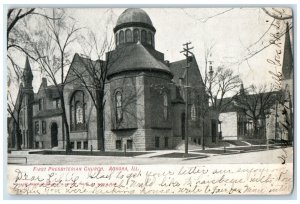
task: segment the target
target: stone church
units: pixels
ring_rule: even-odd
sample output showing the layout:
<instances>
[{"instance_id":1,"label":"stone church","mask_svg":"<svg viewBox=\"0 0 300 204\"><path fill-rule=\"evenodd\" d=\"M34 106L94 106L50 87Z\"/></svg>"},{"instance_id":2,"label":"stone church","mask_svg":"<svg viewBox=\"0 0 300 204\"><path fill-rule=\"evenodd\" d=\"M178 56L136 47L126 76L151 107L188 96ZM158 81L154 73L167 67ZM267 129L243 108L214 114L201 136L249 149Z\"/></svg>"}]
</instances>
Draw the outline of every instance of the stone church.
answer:
<instances>
[{"instance_id":1,"label":"stone church","mask_svg":"<svg viewBox=\"0 0 300 204\"><path fill-rule=\"evenodd\" d=\"M208 98L196 59L192 57L173 62L166 61L163 54L155 49L155 36L156 30L149 16L143 9L131 8L125 10L119 17L113 30L115 39L115 49L108 53L112 62L108 67L107 78L105 86L104 129L105 139L104 143L106 151L127 150L138 151L161 149L174 149L183 144L185 137L185 128L188 128L189 143L200 144L204 141L206 145L218 142L218 122L216 114L209 109ZM32 86L33 78L30 64L27 57L25 65L23 80L20 90L26 90L22 101L23 105L20 116L22 136L22 148L52 149L50 148L64 149L66 145L64 127L62 123L62 111L57 87L47 84L47 79L43 78L38 92L34 94ZM73 149L97 149L98 143L96 132L97 121L95 107L88 92L76 78L74 74L84 70L87 62L101 65L106 62L93 61L75 53L66 78L63 92L66 108L67 119L70 127L70 141ZM10 146L14 148L16 141L15 136L12 132L9 142ZM188 78L188 91L186 91L186 68L189 63ZM186 102L188 106L188 116L186 119L185 108ZM184 100L187 93L188 101ZM184 124L187 119L188 127Z\"/></svg>"}]
</instances>

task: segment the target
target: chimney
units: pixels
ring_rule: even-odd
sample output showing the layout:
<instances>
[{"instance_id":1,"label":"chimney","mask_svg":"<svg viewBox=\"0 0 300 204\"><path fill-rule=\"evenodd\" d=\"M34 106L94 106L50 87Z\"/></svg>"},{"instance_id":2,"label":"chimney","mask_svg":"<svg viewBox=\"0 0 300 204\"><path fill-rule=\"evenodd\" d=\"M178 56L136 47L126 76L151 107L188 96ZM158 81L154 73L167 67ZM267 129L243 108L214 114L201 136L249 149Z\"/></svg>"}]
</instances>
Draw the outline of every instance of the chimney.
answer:
<instances>
[{"instance_id":1,"label":"chimney","mask_svg":"<svg viewBox=\"0 0 300 204\"><path fill-rule=\"evenodd\" d=\"M164 61L165 63L169 68L170 64L169 60L165 60L166 61Z\"/></svg>"},{"instance_id":2,"label":"chimney","mask_svg":"<svg viewBox=\"0 0 300 204\"><path fill-rule=\"evenodd\" d=\"M47 80L44 76L42 79L42 85L45 87L47 87Z\"/></svg>"}]
</instances>

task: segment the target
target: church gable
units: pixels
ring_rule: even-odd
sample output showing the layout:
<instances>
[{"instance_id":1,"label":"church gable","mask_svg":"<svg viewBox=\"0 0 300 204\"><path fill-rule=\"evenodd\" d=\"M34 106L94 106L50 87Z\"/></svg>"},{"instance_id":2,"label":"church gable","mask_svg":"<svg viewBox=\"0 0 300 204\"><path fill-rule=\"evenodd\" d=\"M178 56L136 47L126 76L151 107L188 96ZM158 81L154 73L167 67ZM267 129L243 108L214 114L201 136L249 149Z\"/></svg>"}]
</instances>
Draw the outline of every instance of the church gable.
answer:
<instances>
[{"instance_id":1,"label":"church gable","mask_svg":"<svg viewBox=\"0 0 300 204\"><path fill-rule=\"evenodd\" d=\"M78 54L76 53L74 56L69 69L67 75L65 79L65 84L67 85L70 83L74 83L74 81L77 81L78 82L80 78L86 81L90 80L91 76L95 73L99 73L100 76L100 70L101 63L104 63L104 61L98 61L100 60L94 61L88 58L82 57Z\"/></svg>"},{"instance_id":2,"label":"church gable","mask_svg":"<svg viewBox=\"0 0 300 204\"><path fill-rule=\"evenodd\" d=\"M178 61L177 61L170 63L170 69L174 76L173 81L177 84L183 83L185 78L186 68L186 59ZM192 57L191 60L189 70L188 69L189 75L189 84L190 84L197 87L202 86L204 87L204 83L195 57Z\"/></svg>"}]
</instances>

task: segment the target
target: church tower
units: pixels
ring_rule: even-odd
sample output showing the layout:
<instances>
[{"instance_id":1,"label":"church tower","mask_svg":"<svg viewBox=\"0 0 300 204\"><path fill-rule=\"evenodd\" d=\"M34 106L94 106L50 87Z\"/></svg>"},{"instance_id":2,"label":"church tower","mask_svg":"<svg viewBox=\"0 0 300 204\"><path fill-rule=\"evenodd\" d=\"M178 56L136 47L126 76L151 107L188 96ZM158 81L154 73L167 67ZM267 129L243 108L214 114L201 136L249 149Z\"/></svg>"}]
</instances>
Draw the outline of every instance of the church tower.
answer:
<instances>
[{"instance_id":1,"label":"church tower","mask_svg":"<svg viewBox=\"0 0 300 204\"><path fill-rule=\"evenodd\" d=\"M155 48L155 42L154 38L156 30L153 25L151 20L147 13L143 10L138 8L129 8L124 11L120 16L113 31L114 31L115 37L116 46L119 47L130 44L139 42L140 41L144 46L149 47Z\"/></svg>"},{"instance_id":2,"label":"church tower","mask_svg":"<svg viewBox=\"0 0 300 204\"><path fill-rule=\"evenodd\" d=\"M32 85L33 77L32 70L29 62L28 55L26 58L25 66L23 74L23 87L21 91L22 95L22 115L23 119L22 136L22 140L23 148L27 148L29 149L33 148L33 110L34 94Z\"/></svg>"},{"instance_id":3,"label":"church tower","mask_svg":"<svg viewBox=\"0 0 300 204\"><path fill-rule=\"evenodd\" d=\"M128 8L119 16L114 30L116 49L111 52L107 53L107 58L108 68L107 77L109 82L106 86L107 91L106 100L111 102L106 104L106 111L105 126L105 149L110 150L122 150L127 149L140 151L155 149L172 148L172 140L171 99L171 87L173 75L170 69L164 61L164 54L155 49L155 29L149 16L144 10L137 8Z\"/></svg>"},{"instance_id":4,"label":"church tower","mask_svg":"<svg viewBox=\"0 0 300 204\"><path fill-rule=\"evenodd\" d=\"M283 129L287 129L287 133L285 137L285 139L289 141L293 141L293 109L294 103L293 98L294 100L293 87L294 83L293 82L293 56L289 30L290 30L289 24L287 22L286 27L286 29L284 47L284 51L282 67L282 91L284 95L284 107L282 107L282 113L284 117L282 119L282 124L285 124L285 128Z\"/></svg>"}]
</instances>

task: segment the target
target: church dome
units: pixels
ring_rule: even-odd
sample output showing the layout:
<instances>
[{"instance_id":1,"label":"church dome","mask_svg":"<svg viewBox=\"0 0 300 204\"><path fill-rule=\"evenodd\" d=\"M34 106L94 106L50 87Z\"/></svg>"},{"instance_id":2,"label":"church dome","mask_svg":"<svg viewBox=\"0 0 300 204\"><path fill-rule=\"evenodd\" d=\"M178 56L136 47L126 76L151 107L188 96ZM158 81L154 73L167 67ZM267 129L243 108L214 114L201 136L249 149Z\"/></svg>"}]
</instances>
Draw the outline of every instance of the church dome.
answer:
<instances>
[{"instance_id":1,"label":"church dome","mask_svg":"<svg viewBox=\"0 0 300 204\"><path fill-rule=\"evenodd\" d=\"M148 14L143 10L139 8L129 8L124 11L119 17L116 24L115 29L114 27L115 43L117 48L129 45L133 43L142 42L140 43L147 47L155 48L155 33L156 31Z\"/></svg>"},{"instance_id":2,"label":"church dome","mask_svg":"<svg viewBox=\"0 0 300 204\"><path fill-rule=\"evenodd\" d=\"M130 9L126 9L119 17L117 21L116 27L117 26L118 26L125 23L142 23L147 24L153 26L150 18L147 13L143 10L138 8L128 8Z\"/></svg>"},{"instance_id":3,"label":"church dome","mask_svg":"<svg viewBox=\"0 0 300 204\"><path fill-rule=\"evenodd\" d=\"M147 28L155 32L155 28L154 28L151 20L149 16L143 9L137 8L128 8L120 15L117 21L116 25L114 29L114 32L116 32L120 29L127 27L136 26Z\"/></svg>"}]
</instances>

